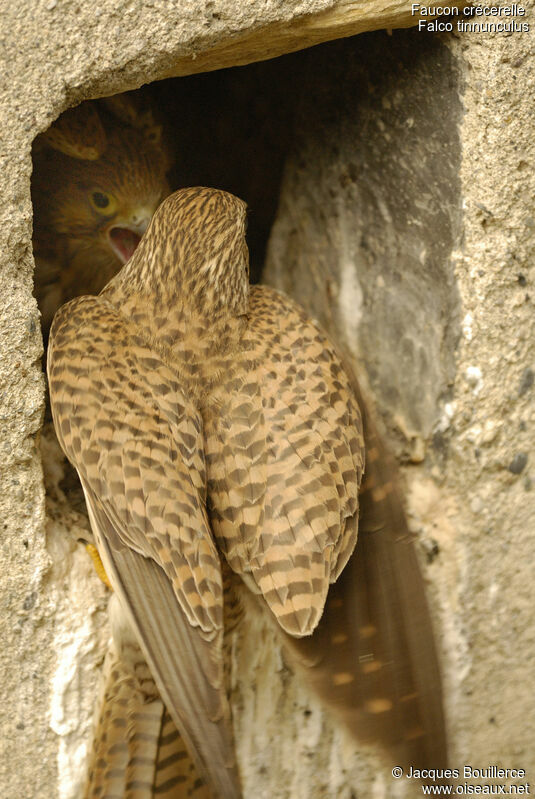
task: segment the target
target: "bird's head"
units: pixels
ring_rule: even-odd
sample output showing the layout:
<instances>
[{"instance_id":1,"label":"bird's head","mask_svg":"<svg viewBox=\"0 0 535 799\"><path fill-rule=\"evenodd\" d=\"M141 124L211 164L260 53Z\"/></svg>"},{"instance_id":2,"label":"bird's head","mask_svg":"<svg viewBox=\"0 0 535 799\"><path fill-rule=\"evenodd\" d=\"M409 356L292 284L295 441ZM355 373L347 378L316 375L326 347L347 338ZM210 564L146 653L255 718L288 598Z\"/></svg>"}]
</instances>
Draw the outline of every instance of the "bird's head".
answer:
<instances>
[{"instance_id":1,"label":"bird's head","mask_svg":"<svg viewBox=\"0 0 535 799\"><path fill-rule=\"evenodd\" d=\"M180 189L167 197L158 208L135 254L122 273L139 288L147 286L161 295L172 298L199 314L216 316L228 312L237 315L247 312L249 292L249 255L245 237L246 227L246 203L226 191L202 187Z\"/></svg>"},{"instance_id":2,"label":"bird's head","mask_svg":"<svg viewBox=\"0 0 535 799\"><path fill-rule=\"evenodd\" d=\"M104 283L130 258L144 233L156 208L169 191L165 173L168 164L156 147L149 147L142 133L131 127L116 125L107 134L107 146L101 156L93 160L86 160L70 157L61 152L48 152L46 164L35 174L41 185L41 191L34 192L38 199L43 198L46 204L36 215L40 228L62 237L70 257L88 249L94 263L108 263L108 271ZM54 173L62 176L55 186L51 178ZM49 191L42 191L45 180L49 180Z\"/></svg>"}]
</instances>

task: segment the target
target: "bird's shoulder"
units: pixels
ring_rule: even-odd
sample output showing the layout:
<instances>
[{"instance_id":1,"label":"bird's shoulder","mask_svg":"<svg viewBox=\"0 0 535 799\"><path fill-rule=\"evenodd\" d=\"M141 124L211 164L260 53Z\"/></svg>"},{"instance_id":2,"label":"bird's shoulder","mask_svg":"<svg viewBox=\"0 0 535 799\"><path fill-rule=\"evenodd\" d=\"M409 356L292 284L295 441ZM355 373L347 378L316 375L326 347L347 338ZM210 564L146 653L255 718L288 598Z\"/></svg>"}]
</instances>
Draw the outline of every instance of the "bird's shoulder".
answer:
<instances>
[{"instance_id":1,"label":"bird's shoulder","mask_svg":"<svg viewBox=\"0 0 535 799\"><path fill-rule=\"evenodd\" d=\"M119 373L136 371L141 379L151 380L151 373L157 371L172 383L174 389L179 390L179 384L162 349L126 305L121 307L111 297L86 295L74 298L60 307L56 313L51 327L48 360L49 370L58 364L71 365L76 358L82 359L86 370L101 363Z\"/></svg>"},{"instance_id":2,"label":"bird's shoulder","mask_svg":"<svg viewBox=\"0 0 535 799\"><path fill-rule=\"evenodd\" d=\"M52 325L48 351L48 375L52 412L62 445L71 460L77 454L69 451L67 438L62 437L63 427L84 441L93 441L95 419L114 419L114 437L122 440L129 425L132 435L161 438L170 443L188 441L193 437L195 445L188 448L200 453L199 439L202 422L196 407L182 387L176 372L140 326L104 297L81 296L59 308ZM203 459L199 456L195 458L198 468L203 469Z\"/></svg>"},{"instance_id":3,"label":"bird's shoulder","mask_svg":"<svg viewBox=\"0 0 535 799\"><path fill-rule=\"evenodd\" d=\"M316 319L311 316L295 301L283 292L269 286L259 285L251 287L248 329L244 341L245 345L244 350L259 359L272 359L277 363L281 361L288 366L293 363L308 364L313 368L331 372L334 379L341 378L345 384L349 385L349 381L344 376L344 368L339 354L329 337Z\"/></svg>"},{"instance_id":4,"label":"bird's shoulder","mask_svg":"<svg viewBox=\"0 0 535 799\"><path fill-rule=\"evenodd\" d=\"M355 432L354 453L363 459L364 446L359 396L355 389L352 376L337 349L319 323L292 299L276 289L265 286L254 286L251 292L249 323L242 342L241 359L241 373L248 382L254 380L257 386L257 401L261 403L267 421L275 421L289 431L305 422L312 433L321 433L321 428L327 424L331 433L351 430Z\"/></svg>"}]
</instances>

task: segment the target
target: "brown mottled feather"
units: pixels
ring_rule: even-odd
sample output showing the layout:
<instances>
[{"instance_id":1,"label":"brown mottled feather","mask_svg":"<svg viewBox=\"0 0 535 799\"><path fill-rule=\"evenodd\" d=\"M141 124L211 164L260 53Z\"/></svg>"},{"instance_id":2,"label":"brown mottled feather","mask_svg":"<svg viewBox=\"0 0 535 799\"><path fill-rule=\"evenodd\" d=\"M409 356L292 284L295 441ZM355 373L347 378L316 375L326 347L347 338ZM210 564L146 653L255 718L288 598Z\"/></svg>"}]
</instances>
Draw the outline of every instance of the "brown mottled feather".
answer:
<instances>
[{"instance_id":1,"label":"brown mottled feather","mask_svg":"<svg viewBox=\"0 0 535 799\"><path fill-rule=\"evenodd\" d=\"M236 769L229 707L225 691L222 657L222 629L206 635L198 628L192 626L178 604L176 594L163 570L154 560L140 556L120 541L115 529L100 506L97 498L84 487L91 523L107 574L140 645L165 704L182 735L199 773L213 789L217 796L240 797L239 778Z\"/></svg>"},{"instance_id":2,"label":"brown mottled feather","mask_svg":"<svg viewBox=\"0 0 535 799\"><path fill-rule=\"evenodd\" d=\"M164 142L164 132L163 127L159 122L152 106L146 95L135 91L123 93L105 98L100 101L109 111L115 117L126 125L133 127L142 132L145 139L152 144L158 146L165 160L165 169L169 168L172 162L169 151Z\"/></svg>"},{"instance_id":3,"label":"brown mottled feather","mask_svg":"<svg viewBox=\"0 0 535 799\"><path fill-rule=\"evenodd\" d=\"M110 615L112 619L113 641L106 658L104 670L104 689L98 707L99 712L84 799L178 799L208 799L209 792L197 773L183 740L162 701L137 641L122 613L119 603L110 600Z\"/></svg>"},{"instance_id":4,"label":"brown mottled feather","mask_svg":"<svg viewBox=\"0 0 535 799\"><path fill-rule=\"evenodd\" d=\"M229 712L222 687L223 677L220 652L222 633L222 591L219 559L210 532L204 507L205 481L200 418L192 404L186 399L172 371L137 335L139 331L107 301L89 297L75 299L56 314L50 346L49 380L52 410L60 443L80 475L98 547L112 586L123 602L163 696L186 740L190 742L202 773L217 768L224 795L239 795L234 785L232 735L227 723ZM184 697L181 668L190 685ZM206 728L195 722L204 708Z\"/></svg>"},{"instance_id":5,"label":"brown mottled feather","mask_svg":"<svg viewBox=\"0 0 535 799\"><path fill-rule=\"evenodd\" d=\"M338 577L356 543L358 519L358 491L363 469L363 442L360 412L339 359L325 335L292 301L268 287L253 287L250 296L248 327L242 338L240 348L203 405L210 513L214 534L231 567L241 575L251 589L261 594L283 628L292 635L309 635L319 621L329 586Z\"/></svg>"},{"instance_id":6,"label":"brown mottled feather","mask_svg":"<svg viewBox=\"0 0 535 799\"><path fill-rule=\"evenodd\" d=\"M424 585L412 537L409 532L400 494L396 467L380 438L352 370L346 361L345 366L363 415L366 450L366 471L359 497L360 510L359 537L355 551L337 582L331 587L321 622L312 636L297 640L284 635L283 645L290 660L332 712L342 720L358 741L382 746L394 762L407 767L430 768L446 767L448 758L440 672Z\"/></svg>"},{"instance_id":7,"label":"brown mottled feather","mask_svg":"<svg viewBox=\"0 0 535 799\"><path fill-rule=\"evenodd\" d=\"M89 101L64 112L38 140L38 147L45 145L72 158L91 161L96 160L102 156L106 148L106 134L95 103Z\"/></svg>"},{"instance_id":8,"label":"brown mottled feather","mask_svg":"<svg viewBox=\"0 0 535 799\"><path fill-rule=\"evenodd\" d=\"M222 662L223 580L218 550L250 589L261 596L282 634L303 638L295 646L299 661L319 662L329 621L319 623L331 582L324 619L339 621L338 601L346 602L353 625L353 608L369 608L357 630L357 662L370 654L364 626L377 625L380 657L400 657L399 664L384 671L386 695L375 695L373 678L354 680L363 690L354 697L359 730L372 729L372 737L391 736L382 711L406 700L412 678L399 682L405 668L415 668L419 642L407 627L406 611L416 609L423 589L406 590L401 569L407 566L410 580L419 574L411 543L404 552L395 541L405 520L396 503L386 511L387 534L366 536L355 598L352 580L358 516L358 495L364 464L364 441L357 385L324 334L293 302L269 288L249 288L244 203L226 192L199 188L178 191L163 203L130 261L96 298L82 297L61 308L53 322L49 352L50 401L60 443L81 476L96 542L112 584L131 623L168 710L186 740L200 772L220 797L240 796ZM316 689L328 697L339 683L332 660ZM420 651L430 658L429 688L437 684L432 636ZM418 617L425 638L431 636L426 609ZM312 683L323 671L310 667Z\"/></svg>"}]
</instances>

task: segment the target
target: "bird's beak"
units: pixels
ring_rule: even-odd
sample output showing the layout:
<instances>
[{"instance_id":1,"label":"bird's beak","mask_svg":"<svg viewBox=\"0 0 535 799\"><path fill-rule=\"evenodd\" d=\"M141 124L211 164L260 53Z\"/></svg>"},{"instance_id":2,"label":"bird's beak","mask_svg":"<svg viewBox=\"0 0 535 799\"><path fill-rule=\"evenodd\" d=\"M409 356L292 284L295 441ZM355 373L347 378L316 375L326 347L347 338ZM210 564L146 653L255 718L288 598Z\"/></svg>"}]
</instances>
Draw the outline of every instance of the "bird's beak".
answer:
<instances>
[{"instance_id":1,"label":"bird's beak","mask_svg":"<svg viewBox=\"0 0 535 799\"><path fill-rule=\"evenodd\" d=\"M120 220L114 220L114 224L107 229L107 237L110 247L123 264L127 262L137 247L142 236L146 230L153 213L153 209L143 208L138 208L132 213L128 219Z\"/></svg>"}]
</instances>

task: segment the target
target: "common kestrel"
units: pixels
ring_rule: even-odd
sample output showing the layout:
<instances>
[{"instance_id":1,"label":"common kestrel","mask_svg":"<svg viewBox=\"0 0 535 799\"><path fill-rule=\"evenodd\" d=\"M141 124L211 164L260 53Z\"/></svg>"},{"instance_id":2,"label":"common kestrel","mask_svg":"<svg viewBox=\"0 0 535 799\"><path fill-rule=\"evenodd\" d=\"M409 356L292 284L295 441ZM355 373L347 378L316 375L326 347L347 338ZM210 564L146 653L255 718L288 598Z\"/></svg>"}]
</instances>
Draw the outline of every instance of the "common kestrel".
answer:
<instances>
[{"instance_id":1,"label":"common kestrel","mask_svg":"<svg viewBox=\"0 0 535 799\"><path fill-rule=\"evenodd\" d=\"M133 629L165 705L184 738L203 778L219 797L241 797L224 676L223 639L226 574L233 574L235 586L256 596L280 634L289 656L327 703L339 711L355 734L436 764L446 756L440 683L422 581L397 495L370 420L365 420L369 451L364 530L356 550L359 498L366 451L357 381L319 326L288 298L268 287L249 286L244 202L227 193L204 187L178 191L161 204L133 256L97 297L79 297L58 310L52 326L48 360L51 407L60 444L80 476L97 545L113 587Z\"/></svg>"}]
</instances>

